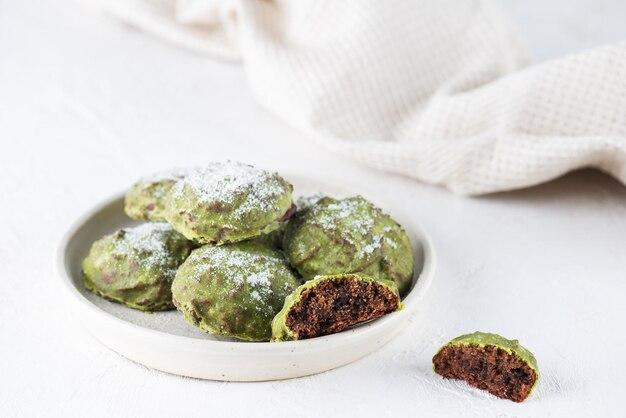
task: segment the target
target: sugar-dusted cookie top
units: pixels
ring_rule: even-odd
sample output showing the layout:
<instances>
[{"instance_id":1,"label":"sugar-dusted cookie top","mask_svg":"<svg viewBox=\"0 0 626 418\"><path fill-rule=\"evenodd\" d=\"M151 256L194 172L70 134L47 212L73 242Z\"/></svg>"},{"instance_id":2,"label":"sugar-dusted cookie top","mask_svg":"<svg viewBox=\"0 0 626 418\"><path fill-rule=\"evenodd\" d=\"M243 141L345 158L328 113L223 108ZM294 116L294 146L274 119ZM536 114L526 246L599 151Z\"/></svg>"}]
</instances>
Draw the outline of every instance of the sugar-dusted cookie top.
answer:
<instances>
[{"instance_id":1,"label":"sugar-dusted cookie top","mask_svg":"<svg viewBox=\"0 0 626 418\"><path fill-rule=\"evenodd\" d=\"M240 241L266 234L280 227L281 223L292 214L292 186L276 173L270 172L237 162L226 161L211 163L204 167L190 170L186 176L178 180L172 187L166 198L166 219L177 230L190 239L200 243L220 244Z\"/></svg>"},{"instance_id":2,"label":"sugar-dusted cookie top","mask_svg":"<svg viewBox=\"0 0 626 418\"><path fill-rule=\"evenodd\" d=\"M271 334L271 321L283 305L284 299L299 285L299 281L289 267L281 252L257 241L247 241L219 246L206 245L193 251L187 260L180 266L172 286L174 302L188 322L212 334L252 341L269 341Z\"/></svg>"},{"instance_id":3,"label":"sugar-dusted cookie top","mask_svg":"<svg viewBox=\"0 0 626 418\"><path fill-rule=\"evenodd\" d=\"M125 304L132 308L149 311L169 309L173 308L170 286L179 265L186 259L192 248L192 243L165 223L147 223L136 227L121 229L94 242L82 265L85 285L87 289L105 298Z\"/></svg>"},{"instance_id":4,"label":"sugar-dusted cookie top","mask_svg":"<svg viewBox=\"0 0 626 418\"><path fill-rule=\"evenodd\" d=\"M325 197L297 212L286 227L283 243L284 251L290 262L306 280L319 275L350 273L359 273L396 282L402 295L410 288L414 263L410 241L405 231L394 220L361 196L356 196L340 200Z\"/></svg>"}]
</instances>

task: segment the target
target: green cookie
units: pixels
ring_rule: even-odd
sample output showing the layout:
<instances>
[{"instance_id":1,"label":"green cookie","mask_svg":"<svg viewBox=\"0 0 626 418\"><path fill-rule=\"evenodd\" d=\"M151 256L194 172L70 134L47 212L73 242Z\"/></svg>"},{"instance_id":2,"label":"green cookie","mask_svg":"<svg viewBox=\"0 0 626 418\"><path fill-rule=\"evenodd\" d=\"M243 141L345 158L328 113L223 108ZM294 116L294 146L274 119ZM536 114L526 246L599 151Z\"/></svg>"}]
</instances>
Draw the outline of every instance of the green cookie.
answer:
<instances>
[{"instance_id":1,"label":"green cookie","mask_svg":"<svg viewBox=\"0 0 626 418\"><path fill-rule=\"evenodd\" d=\"M394 282L355 274L319 276L307 282L299 287L290 295L286 299L282 310L277 314L272 323L272 341L279 341L305 339L340 332L356 324L375 319L402 308L397 286Z\"/></svg>"},{"instance_id":2,"label":"green cookie","mask_svg":"<svg viewBox=\"0 0 626 418\"><path fill-rule=\"evenodd\" d=\"M247 241L233 244L214 246L207 245L193 251L189 257L180 267L173 282L172 289L174 303L183 314L186 321L212 334L252 341L268 341L271 336L271 321L283 305L284 300L300 283L289 267L281 252L256 241Z\"/></svg>"},{"instance_id":3,"label":"green cookie","mask_svg":"<svg viewBox=\"0 0 626 418\"><path fill-rule=\"evenodd\" d=\"M186 176L175 183L166 197L166 218L175 229L190 239L200 243L221 244L242 241L272 232L280 227L282 223L293 213L292 200L292 186L276 173L272 173L236 162L213 162L204 168L191 170Z\"/></svg>"},{"instance_id":4,"label":"green cookie","mask_svg":"<svg viewBox=\"0 0 626 418\"><path fill-rule=\"evenodd\" d=\"M88 256L84 260L82 265L85 288L104 298L124 304L132 308L147 311L167 310L173 308L171 286L176 270L189 254L192 248L191 243L165 223L148 223L132 228L124 228L93 243Z\"/></svg>"},{"instance_id":5,"label":"green cookie","mask_svg":"<svg viewBox=\"0 0 626 418\"><path fill-rule=\"evenodd\" d=\"M517 340L509 340L496 334L480 332L475 332L455 338L442 347L433 358L433 367L435 372L446 378L464 380L472 386L485 390L496 396L517 402L521 402L527 398L536 386L539 376L539 372L536 359L530 351L520 345Z\"/></svg>"},{"instance_id":6,"label":"green cookie","mask_svg":"<svg viewBox=\"0 0 626 418\"><path fill-rule=\"evenodd\" d=\"M405 231L393 219L362 197L358 196L341 200L325 197L295 214L286 227L283 243L283 248L289 261L306 280L319 275L350 273L360 273L377 278L395 281L402 295L406 293L411 285L414 261L410 241Z\"/></svg>"}]
</instances>

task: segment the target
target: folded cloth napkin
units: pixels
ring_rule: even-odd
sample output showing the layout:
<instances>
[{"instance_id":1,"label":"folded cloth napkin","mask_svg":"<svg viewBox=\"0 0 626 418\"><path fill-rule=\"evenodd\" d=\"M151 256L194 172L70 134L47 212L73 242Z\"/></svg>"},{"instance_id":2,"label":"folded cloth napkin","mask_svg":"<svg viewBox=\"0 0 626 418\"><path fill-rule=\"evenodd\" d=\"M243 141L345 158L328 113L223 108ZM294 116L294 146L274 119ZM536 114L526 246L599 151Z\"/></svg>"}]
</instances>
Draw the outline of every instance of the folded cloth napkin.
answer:
<instances>
[{"instance_id":1,"label":"folded cloth napkin","mask_svg":"<svg viewBox=\"0 0 626 418\"><path fill-rule=\"evenodd\" d=\"M449 188L461 194L479 194L519 188L541 183L580 167L596 167L626 183L626 42L595 49L532 66L526 66L526 50L495 1L489 0L84 0L160 37L194 50L243 63L251 89L259 101L281 117L332 150L378 168Z\"/></svg>"}]
</instances>

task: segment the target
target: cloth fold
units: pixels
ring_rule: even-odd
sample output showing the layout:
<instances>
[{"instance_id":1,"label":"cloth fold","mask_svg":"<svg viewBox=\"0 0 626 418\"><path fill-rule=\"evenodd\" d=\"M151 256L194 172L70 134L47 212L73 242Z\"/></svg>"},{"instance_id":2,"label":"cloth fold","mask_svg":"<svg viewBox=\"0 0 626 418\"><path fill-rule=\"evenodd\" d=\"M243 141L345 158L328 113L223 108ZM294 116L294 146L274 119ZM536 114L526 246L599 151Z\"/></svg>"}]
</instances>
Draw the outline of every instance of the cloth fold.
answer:
<instances>
[{"instance_id":1,"label":"cloth fold","mask_svg":"<svg viewBox=\"0 0 626 418\"><path fill-rule=\"evenodd\" d=\"M252 92L263 105L328 148L376 168L409 176L424 182L442 185L460 194L480 194L525 187L544 182L578 168L593 167L607 172L626 185L626 42L598 48L528 67L526 49L497 2L490 0L342 0L82 0L169 41L199 52L243 63Z\"/></svg>"}]
</instances>

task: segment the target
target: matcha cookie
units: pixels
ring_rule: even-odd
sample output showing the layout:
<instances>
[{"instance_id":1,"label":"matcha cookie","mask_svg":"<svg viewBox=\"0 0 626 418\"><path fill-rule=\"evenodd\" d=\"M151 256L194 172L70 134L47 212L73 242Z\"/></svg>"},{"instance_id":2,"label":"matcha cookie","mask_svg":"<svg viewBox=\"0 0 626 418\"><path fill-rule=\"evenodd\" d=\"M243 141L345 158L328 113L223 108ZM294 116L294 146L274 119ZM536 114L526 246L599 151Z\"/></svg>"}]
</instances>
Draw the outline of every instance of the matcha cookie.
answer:
<instances>
[{"instance_id":1,"label":"matcha cookie","mask_svg":"<svg viewBox=\"0 0 626 418\"><path fill-rule=\"evenodd\" d=\"M283 309L277 314L272 323L272 340L277 341L305 339L339 332L359 323L375 319L402 308L396 284L392 281L377 279L355 274L320 276L303 284L286 298Z\"/></svg>"},{"instance_id":2,"label":"matcha cookie","mask_svg":"<svg viewBox=\"0 0 626 418\"><path fill-rule=\"evenodd\" d=\"M94 293L107 299L124 304L132 308L147 311L152 311L172 309L171 283L178 267L188 256L192 248L191 243L165 223L149 223L132 228L125 228L104 237L93 244L88 255L84 260L82 265L85 287Z\"/></svg>"},{"instance_id":3,"label":"matcha cookie","mask_svg":"<svg viewBox=\"0 0 626 418\"><path fill-rule=\"evenodd\" d=\"M186 170L182 169L177 169L159 173L141 179L130 188L125 197L125 202L124 209L127 215L132 219L158 222L165 220L164 211L164 198L176 181L181 179L185 176Z\"/></svg>"},{"instance_id":4,"label":"matcha cookie","mask_svg":"<svg viewBox=\"0 0 626 418\"><path fill-rule=\"evenodd\" d=\"M532 353L520 345L517 340L509 340L496 334L477 332L460 336L452 340L442 347L433 358L434 371L445 378L464 380L472 386L485 390L498 397L518 402L525 400L532 391L538 381L539 373L536 360Z\"/></svg>"},{"instance_id":5,"label":"matcha cookie","mask_svg":"<svg viewBox=\"0 0 626 418\"><path fill-rule=\"evenodd\" d=\"M402 295L406 293L411 286L413 267L413 256L410 241L405 231L391 218L362 197L358 196L340 200L326 197L296 213L287 225L283 242L283 248L289 261L306 280L319 275L351 273L360 273L377 278L395 281Z\"/></svg>"},{"instance_id":6,"label":"matcha cookie","mask_svg":"<svg viewBox=\"0 0 626 418\"><path fill-rule=\"evenodd\" d=\"M284 300L300 283L289 267L281 252L255 241L248 241L220 246L204 246L193 251L187 260L180 266L172 285L174 303L183 314L186 321L212 334L252 341L268 341L271 336L271 321L283 305Z\"/></svg>"},{"instance_id":7,"label":"matcha cookie","mask_svg":"<svg viewBox=\"0 0 626 418\"><path fill-rule=\"evenodd\" d=\"M289 218L296 209L292 204L292 186L276 173L272 173L236 162L227 161L213 163L204 168L192 170L186 176L175 183L166 197L166 219L178 231L190 239L200 243L220 244L241 241L269 233L279 228L282 222Z\"/></svg>"}]
</instances>

